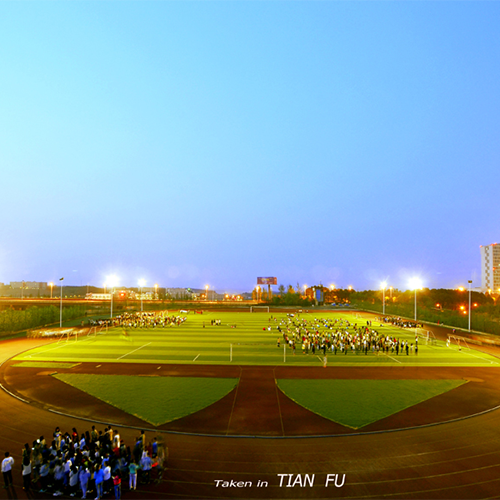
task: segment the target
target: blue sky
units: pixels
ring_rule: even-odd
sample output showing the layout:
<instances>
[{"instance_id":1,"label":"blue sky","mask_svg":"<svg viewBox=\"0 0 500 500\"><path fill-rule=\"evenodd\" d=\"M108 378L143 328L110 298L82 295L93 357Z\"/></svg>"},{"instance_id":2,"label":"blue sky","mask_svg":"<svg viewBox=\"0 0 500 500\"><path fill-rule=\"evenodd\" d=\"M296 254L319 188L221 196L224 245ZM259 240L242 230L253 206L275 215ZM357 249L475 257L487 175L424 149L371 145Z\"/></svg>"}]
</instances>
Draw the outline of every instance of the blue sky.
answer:
<instances>
[{"instance_id":1,"label":"blue sky","mask_svg":"<svg viewBox=\"0 0 500 500\"><path fill-rule=\"evenodd\" d=\"M330 1L161 2L0 2L0 160L2 167L0 261L0 281L53 281L64 275L66 284L102 284L110 273L119 276L122 285L135 286L140 278L166 286L212 287L219 290L252 290L258 276L276 276L281 284L322 284L376 290L384 278L391 285L406 290L409 278L417 274L429 288L452 287L471 279L480 286L480 246L499 240L500 68L500 2L342 2Z\"/></svg>"}]
</instances>

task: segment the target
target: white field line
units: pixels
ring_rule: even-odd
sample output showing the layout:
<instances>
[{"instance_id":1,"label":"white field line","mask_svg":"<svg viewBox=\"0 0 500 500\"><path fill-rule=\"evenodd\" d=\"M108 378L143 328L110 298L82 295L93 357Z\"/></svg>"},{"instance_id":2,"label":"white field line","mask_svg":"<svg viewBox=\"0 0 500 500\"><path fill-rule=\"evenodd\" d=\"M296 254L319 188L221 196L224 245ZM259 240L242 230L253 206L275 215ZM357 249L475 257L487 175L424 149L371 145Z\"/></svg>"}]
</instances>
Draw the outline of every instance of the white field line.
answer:
<instances>
[{"instance_id":1,"label":"white field line","mask_svg":"<svg viewBox=\"0 0 500 500\"><path fill-rule=\"evenodd\" d=\"M388 358L389 356L389 358L394 360L395 361L396 361L401 364L403 363L397 359L392 357L392 356L387 355Z\"/></svg>"},{"instance_id":2,"label":"white field line","mask_svg":"<svg viewBox=\"0 0 500 500\"><path fill-rule=\"evenodd\" d=\"M116 359L119 360L147 346L151 344L153 342L148 342L150 343L145 344L138 348L134 350L129 352L118 358Z\"/></svg>"},{"instance_id":3,"label":"white field line","mask_svg":"<svg viewBox=\"0 0 500 500\"><path fill-rule=\"evenodd\" d=\"M467 354L467 355L475 357L481 359L485 361L488 361L488 359L484 358L483 357L472 354L471 353L462 351L463 354ZM498 362L489 360L491 364L499 364Z\"/></svg>"},{"instance_id":4,"label":"white field line","mask_svg":"<svg viewBox=\"0 0 500 500\"><path fill-rule=\"evenodd\" d=\"M196 358L197 360L200 355L199 353L193 360L193 362L196 361Z\"/></svg>"},{"instance_id":5,"label":"white field line","mask_svg":"<svg viewBox=\"0 0 500 500\"><path fill-rule=\"evenodd\" d=\"M57 346L49 349L46 349L42 351L32 354L26 357L27 358L31 358L35 356L43 354L50 351L65 347L71 344L72 346L74 343L73 341L72 343L68 343L60 345ZM79 342L83 342L87 340L88 339L84 339Z\"/></svg>"}]
</instances>

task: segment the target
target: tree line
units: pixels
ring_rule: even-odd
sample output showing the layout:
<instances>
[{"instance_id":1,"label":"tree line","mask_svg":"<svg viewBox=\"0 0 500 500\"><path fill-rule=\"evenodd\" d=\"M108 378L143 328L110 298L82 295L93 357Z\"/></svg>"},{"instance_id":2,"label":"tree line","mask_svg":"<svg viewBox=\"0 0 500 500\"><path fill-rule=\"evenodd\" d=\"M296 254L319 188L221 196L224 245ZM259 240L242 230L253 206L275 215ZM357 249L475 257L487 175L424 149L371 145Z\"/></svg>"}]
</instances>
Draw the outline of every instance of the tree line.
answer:
<instances>
[{"instance_id":1,"label":"tree line","mask_svg":"<svg viewBox=\"0 0 500 500\"><path fill-rule=\"evenodd\" d=\"M60 309L55 306L48 306L40 307L34 306L23 310L6 309L0 312L0 334L19 332L33 328L54 324L58 324L60 320ZM70 306L68 307L63 307L63 321L71 320L85 315L86 311L85 306Z\"/></svg>"}]
</instances>

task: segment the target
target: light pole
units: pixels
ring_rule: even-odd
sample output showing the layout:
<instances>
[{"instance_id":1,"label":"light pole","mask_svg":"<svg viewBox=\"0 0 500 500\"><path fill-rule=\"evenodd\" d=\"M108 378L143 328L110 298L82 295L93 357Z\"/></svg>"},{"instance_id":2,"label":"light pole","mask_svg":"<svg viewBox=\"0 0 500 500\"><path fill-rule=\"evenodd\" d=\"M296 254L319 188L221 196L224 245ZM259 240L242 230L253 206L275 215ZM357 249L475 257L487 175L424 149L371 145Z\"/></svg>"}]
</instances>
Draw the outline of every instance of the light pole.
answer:
<instances>
[{"instance_id":1,"label":"light pole","mask_svg":"<svg viewBox=\"0 0 500 500\"><path fill-rule=\"evenodd\" d=\"M140 279L138 283L140 287L141 307L141 312L143 312L143 298L142 289L145 285L146 283L144 279Z\"/></svg>"},{"instance_id":2,"label":"light pole","mask_svg":"<svg viewBox=\"0 0 500 500\"><path fill-rule=\"evenodd\" d=\"M385 316L385 290L387 286L387 283L385 282L382 283L383 297L383 316Z\"/></svg>"},{"instance_id":3,"label":"light pole","mask_svg":"<svg viewBox=\"0 0 500 500\"><path fill-rule=\"evenodd\" d=\"M51 295L50 297L52 300L53 296L53 288L54 284L55 283L51 282L49 284L51 291Z\"/></svg>"},{"instance_id":4,"label":"light pole","mask_svg":"<svg viewBox=\"0 0 500 500\"><path fill-rule=\"evenodd\" d=\"M109 287L111 295L110 316L111 320L113 317L113 300L114 296L115 288L117 285L117 277L113 275L108 277L106 282Z\"/></svg>"},{"instance_id":5,"label":"light pole","mask_svg":"<svg viewBox=\"0 0 500 500\"><path fill-rule=\"evenodd\" d=\"M472 280L468 280L469 286L469 302L468 321L468 327L469 333L471 330L471 288Z\"/></svg>"},{"instance_id":6,"label":"light pole","mask_svg":"<svg viewBox=\"0 0 500 500\"><path fill-rule=\"evenodd\" d=\"M158 294L158 284L156 284L154 285L155 289L155 300L158 300L159 299Z\"/></svg>"},{"instance_id":7,"label":"light pole","mask_svg":"<svg viewBox=\"0 0 500 500\"><path fill-rule=\"evenodd\" d=\"M63 277L59 279L60 283L60 328L62 328L62 309L63 291L63 283L64 277Z\"/></svg>"},{"instance_id":8,"label":"light pole","mask_svg":"<svg viewBox=\"0 0 500 500\"><path fill-rule=\"evenodd\" d=\"M257 303L259 303L259 302L260 286L258 286L256 287L257 293Z\"/></svg>"},{"instance_id":9,"label":"light pole","mask_svg":"<svg viewBox=\"0 0 500 500\"><path fill-rule=\"evenodd\" d=\"M206 301L208 301L208 293L209 285L207 285L205 286L206 292Z\"/></svg>"},{"instance_id":10,"label":"light pole","mask_svg":"<svg viewBox=\"0 0 500 500\"><path fill-rule=\"evenodd\" d=\"M417 321L417 289L421 287L421 284L419 279L417 278L413 278L410 283L410 287L414 289L415 294L415 298L414 303L415 304L414 309L414 318L416 323Z\"/></svg>"}]
</instances>

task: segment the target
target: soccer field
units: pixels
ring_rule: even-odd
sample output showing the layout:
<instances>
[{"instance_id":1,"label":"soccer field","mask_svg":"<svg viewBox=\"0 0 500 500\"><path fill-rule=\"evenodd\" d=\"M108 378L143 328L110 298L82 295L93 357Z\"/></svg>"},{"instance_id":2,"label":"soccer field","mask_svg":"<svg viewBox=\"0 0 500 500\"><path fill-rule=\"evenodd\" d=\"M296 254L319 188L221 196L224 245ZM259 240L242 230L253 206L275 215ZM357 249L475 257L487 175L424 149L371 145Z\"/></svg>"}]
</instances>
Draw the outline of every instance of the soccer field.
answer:
<instances>
[{"instance_id":1,"label":"soccer field","mask_svg":"<svg viewBox=\"0 0 500 500\"><path fill-rule=\"evenodd\" d=\"M185 322L178 326L139 328L129 327L125 328L119 327L105 329L96 334L79 336L52 342L26 352L16 357L15 361L34 362L96 362L175 364L206 364L281 365L321 366L324 362L323 351L304 354L298 341L295 356L289 347L284 347L282 335L277 329L281 321L287 318L286 313L212 312L201 314L189 313ZM456 346L448 347L445 342L438 341L430 345L420 338L418 356L415 352L405 353L355 353L349 350L347 354L327 352L327 366L500 366L498 359L487 354L463 347L460 351ZM340 319L349 321L351 333L354 324L365 325L367 321L349 313L310 312L301 314L293 319L307 319L311 325L316 324L315 319ZM373 321L371 328L379 332L412 343L416 342L414 330L405 330ZM330 330L318 325L318 332L327 334L337 329ZM212 325L212 320L220 320L220 325ZM180 315L179 311L168 314ZM276 345L279 337L281 346Z\"/></svg>"}]
</instances>

